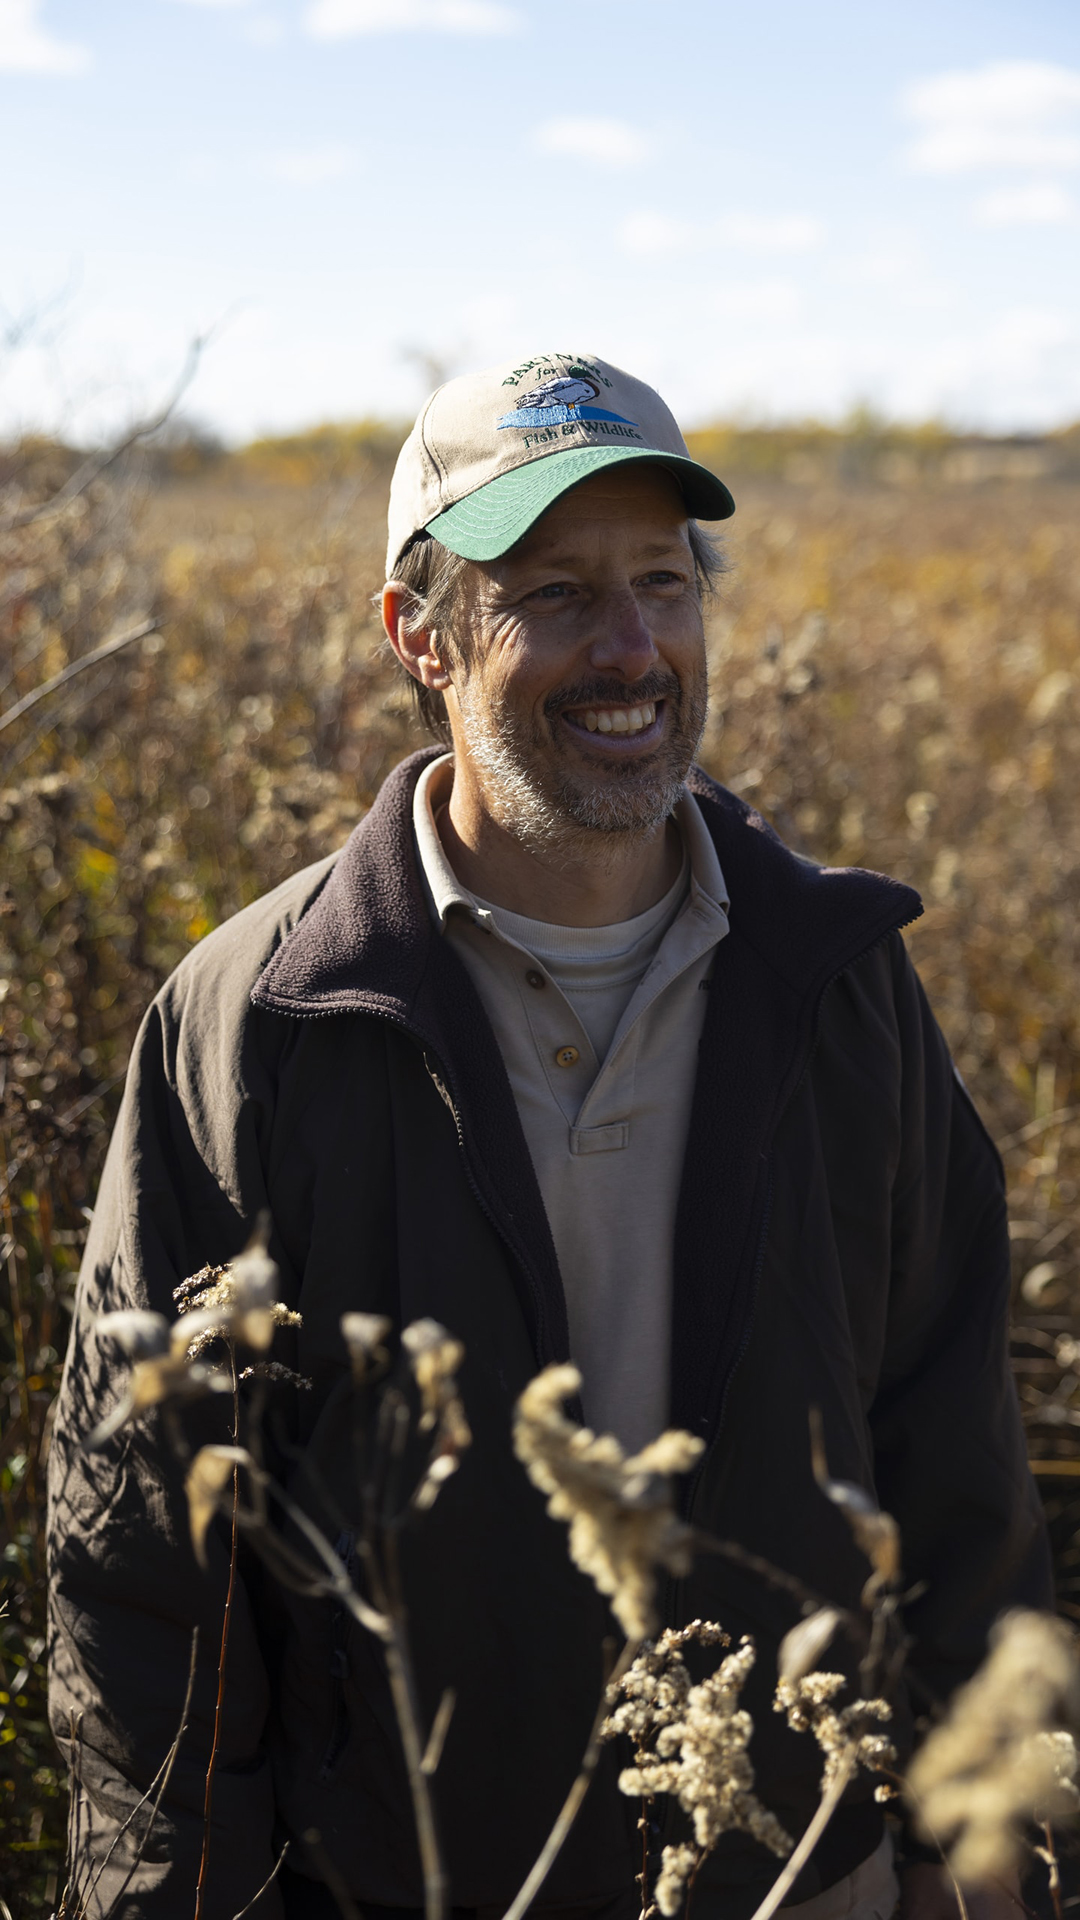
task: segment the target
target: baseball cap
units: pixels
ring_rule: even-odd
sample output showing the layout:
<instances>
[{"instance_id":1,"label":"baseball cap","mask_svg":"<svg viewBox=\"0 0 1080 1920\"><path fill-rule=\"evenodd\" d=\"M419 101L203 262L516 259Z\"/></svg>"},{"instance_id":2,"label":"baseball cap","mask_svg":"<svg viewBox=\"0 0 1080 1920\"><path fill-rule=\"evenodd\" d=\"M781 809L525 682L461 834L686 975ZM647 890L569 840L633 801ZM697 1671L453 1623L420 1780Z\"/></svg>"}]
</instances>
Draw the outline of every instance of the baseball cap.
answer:
<instances>
[{"instance_id":1,"label":"baseball cap","mask_svg":"<svg viewBox=\"0 0 1080 1920\"><path fill-rule=\"evenodd\" d=\"M591 355L560 352L542 355L452 379L429 397L399 455L391 486L388 521L388 576L415 535L426 531L459 556L473 561L491 561L506 552L567 489L602 469L641 459L670 469L679 483L690 517L724 519L735 511L734 499L715 474L691 458L673 415L655 390L620 369Z\"/></svg>"}]
</instances>

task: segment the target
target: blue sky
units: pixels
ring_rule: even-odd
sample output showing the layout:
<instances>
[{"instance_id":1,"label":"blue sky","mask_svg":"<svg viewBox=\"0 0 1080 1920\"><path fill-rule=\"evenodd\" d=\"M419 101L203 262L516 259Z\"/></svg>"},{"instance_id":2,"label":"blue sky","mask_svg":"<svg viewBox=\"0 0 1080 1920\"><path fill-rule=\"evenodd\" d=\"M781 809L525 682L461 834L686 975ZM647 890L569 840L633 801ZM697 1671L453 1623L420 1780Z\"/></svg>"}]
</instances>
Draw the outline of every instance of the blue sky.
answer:
<instances>
[{"instance_id":1,"label":"blue sky","mask_svg":"<svg viewBox=\"0 0 1080 1920\"><path fill-rule=\"evenodd\" d=\"M193 333L218 327L186 406L232 439L332 418L412 413L427 390L424 355L454 370L553 348L602 354L658 384L687 426L716 417L835 417L864 400L891 415L1013 430L1080 419L1080 9L1075 0L815 0L288 0L0 0L0 164L6 186L0 238L0 302L11 320L40 312L23 345L0 347L0 430L41 425L88 433L129 417L166 390Z\"/></svg>"}]
</instances>

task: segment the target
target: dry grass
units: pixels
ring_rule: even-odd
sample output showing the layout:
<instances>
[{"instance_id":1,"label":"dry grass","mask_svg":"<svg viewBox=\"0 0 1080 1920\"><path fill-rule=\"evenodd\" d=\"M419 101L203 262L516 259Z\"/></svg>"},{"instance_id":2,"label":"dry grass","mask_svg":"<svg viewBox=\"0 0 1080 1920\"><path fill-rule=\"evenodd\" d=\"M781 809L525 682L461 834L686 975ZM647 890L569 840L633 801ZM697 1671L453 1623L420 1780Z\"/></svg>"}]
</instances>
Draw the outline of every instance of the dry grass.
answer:
<instances>
[{"instance_id":1,"label":"dry grass","mask_svg":"<svg viewBox=\"0 0 1080 1920\"><path fill-rule=\"evenodd\" d=\"M43 1720L41 1472L75 1269L128 1050L148 997L192 942L259 892L341 842L392 764L414 743L406 699L383 656L367 597L380 580L385 463L373 458L352 475L297 489L229 470L152 489L130 477L0 541L0 708L128 623L158 613L163 632L84 676L0 736L4 1030L1 1048L5 1293L0 1295L0 1405L6 1608L0 1623L0 1838L7 1902L21 1913L44 1912L63 1834L63 1793ZM710 624L715 702L702 758L761 807L799 848L827 860L884 867L922 889L929 909L911 944L964 1075L1007 1154L1021 1300L1020 1377L1039 1460L1075 1459L1080 1407L1076 1225L1080 1153L1078 886L1080 882L1080 582L1075 487L1058 483L815 489L748 476L729 541L736 568ZM1080 1618L1068 1478L1046 1478L1067 1611ZM27 484L49 486L47 454Z\"/></svg>"}]
</instances>

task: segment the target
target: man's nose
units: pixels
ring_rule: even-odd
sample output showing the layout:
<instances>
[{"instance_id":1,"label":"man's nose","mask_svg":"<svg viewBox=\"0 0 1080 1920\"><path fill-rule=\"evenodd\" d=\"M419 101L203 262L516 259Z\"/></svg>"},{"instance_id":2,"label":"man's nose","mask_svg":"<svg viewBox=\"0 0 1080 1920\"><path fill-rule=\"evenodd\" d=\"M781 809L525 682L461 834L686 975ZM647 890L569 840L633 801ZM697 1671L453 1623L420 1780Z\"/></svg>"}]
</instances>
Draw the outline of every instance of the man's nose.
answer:
<instances>
[{"instance_id":1,"label":"man's nose","mask_svg":"<svg viewBox=\"0 0 1080 1920\"><path fill-rule=\"evenodd\" d=\"M590 648L590 665L597 670L618 673L629 682L639 679L655 665L658 654L652 634L633 591L628 589L607 595L598 610L597 630Z\"/></svg>"}]
</instances>

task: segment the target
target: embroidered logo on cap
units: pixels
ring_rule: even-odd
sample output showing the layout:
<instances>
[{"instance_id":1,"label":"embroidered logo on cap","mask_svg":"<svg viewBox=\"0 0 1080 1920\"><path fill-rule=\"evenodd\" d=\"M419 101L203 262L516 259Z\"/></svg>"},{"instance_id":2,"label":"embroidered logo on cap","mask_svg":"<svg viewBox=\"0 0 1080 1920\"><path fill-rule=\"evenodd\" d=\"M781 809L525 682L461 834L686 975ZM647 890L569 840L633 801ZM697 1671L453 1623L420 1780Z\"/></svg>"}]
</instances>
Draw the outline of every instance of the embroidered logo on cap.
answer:
<instances>
[{"instance_id":1,"label":"embroidered logo on cap","mask_svg":"<svg viewBox=\"0 0 1080 1920\"><path fill-rule=\"evenodd\" d=\"M575 366L567 374L543 382L523 395L519 406L496 421L499 430L511 427L533 429L593 421L610 422L634 429L637 423L613 412L586 403L599 397L601 390L598 383Z\"/></svg>"}]
</instances>

